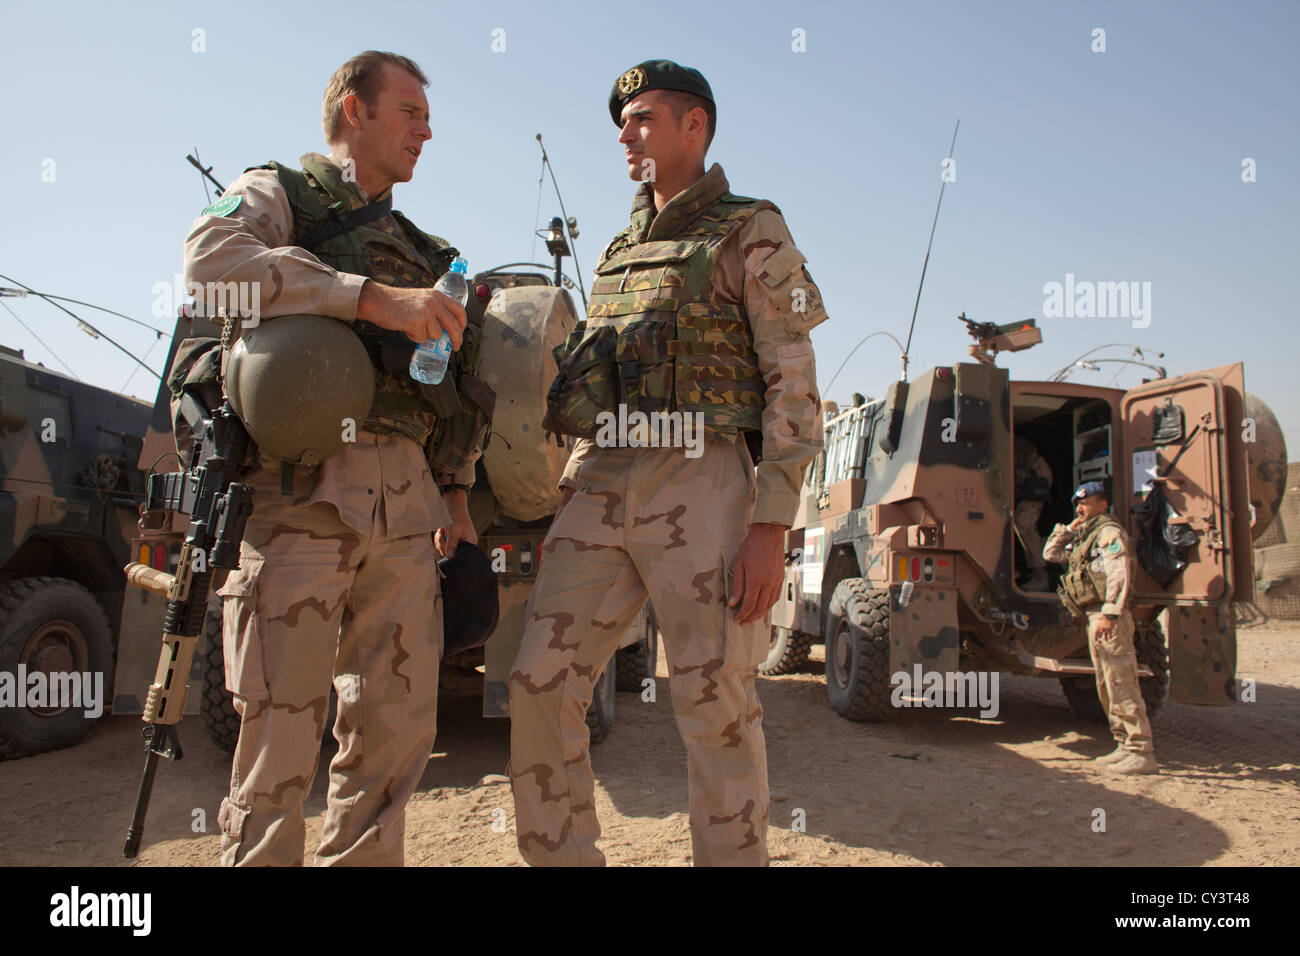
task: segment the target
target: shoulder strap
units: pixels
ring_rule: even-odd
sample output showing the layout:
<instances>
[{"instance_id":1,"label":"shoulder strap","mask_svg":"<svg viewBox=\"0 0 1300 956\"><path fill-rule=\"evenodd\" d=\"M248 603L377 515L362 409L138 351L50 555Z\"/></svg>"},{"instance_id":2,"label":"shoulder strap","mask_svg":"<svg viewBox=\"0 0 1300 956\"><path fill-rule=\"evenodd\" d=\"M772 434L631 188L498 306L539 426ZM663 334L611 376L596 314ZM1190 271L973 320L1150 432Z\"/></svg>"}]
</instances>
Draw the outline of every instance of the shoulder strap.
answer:
<instances>
[{"instance_id":1,"label":"shoulder strap","mask_svg":"<svg viewBox=\"0 0 1300 956\"><path fill-rule=\"evenodd\" d=\"M316 213L312 207L323 207L313 195L311 181L304 171L282 163L272 161L260 166L249 168L273 169L286 193L291 212L295 237L300 233L309 232L326 221L326 217Z\"/></svg>"},{"instance_id":2,"label":"shoulder strap","mask_svg":"<svg viewBox=\"0 0 1300 956\"><path fill-rule=\"evenodd\" d=\"M272 161L252 168L273 169L286 192L294 219L294 232L297 245L313 251L328 240L344 234L393 212L391 192L383 199L358 208L340 212L334 211L345 203L331 192L328 183L311 174L310 170L303 170ZM325 206L321 198L313 195L313 183L318 184L335 203Z\"/></svg>"},{"instance_id":3,"label":"shoulder strap","mask_svg":"<svg viewBox=\"0 0 1300 956\"><path fill-rule=\"evenodd\" d=\"M295 244L312 251L330 239L348 232L391 213L392 209L391 193L381 200L344 212L326 212L324 216L313 215L312 208L313 203L309 203L313 180L332 198L336 198L329 190L328 184L313 177L307 172L274 161L258 167L274 169L287 194L295 220ZM330 209L343 203L339 200Z\"/></svg>"},{"instance_id":4,"label":"shoulder strap","mask_svg":"<svg viewBox=\"0 0 1300 956\"><path fill-rule=\"evenodd\" d=\"M303 231L296 236L299 245L310 250L327 240L352 230L387 215L392 212L392 198L390 194L383 199L350 211L330 217L315 227Z\"/></svg>"}]
</instances>

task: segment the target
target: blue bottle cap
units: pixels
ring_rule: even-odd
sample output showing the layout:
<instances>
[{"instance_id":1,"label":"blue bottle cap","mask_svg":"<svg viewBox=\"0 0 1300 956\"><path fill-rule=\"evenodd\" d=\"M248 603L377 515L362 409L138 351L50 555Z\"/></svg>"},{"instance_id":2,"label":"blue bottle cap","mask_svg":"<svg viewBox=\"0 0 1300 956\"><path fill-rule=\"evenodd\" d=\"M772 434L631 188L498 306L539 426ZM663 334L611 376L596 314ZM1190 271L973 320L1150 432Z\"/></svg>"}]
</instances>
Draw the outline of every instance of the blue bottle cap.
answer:
<instances>
[{"instance_id":1,"label":"blue bottle cap","mask_svg":"<svg viewBox=\"0 0 1300 956\"><path fill-rule=\"evenodd\" d=\"M450 271L463 275L467 275L467 260L463 257L457 257L450 266Z\"/></svg>"}]
</instances>

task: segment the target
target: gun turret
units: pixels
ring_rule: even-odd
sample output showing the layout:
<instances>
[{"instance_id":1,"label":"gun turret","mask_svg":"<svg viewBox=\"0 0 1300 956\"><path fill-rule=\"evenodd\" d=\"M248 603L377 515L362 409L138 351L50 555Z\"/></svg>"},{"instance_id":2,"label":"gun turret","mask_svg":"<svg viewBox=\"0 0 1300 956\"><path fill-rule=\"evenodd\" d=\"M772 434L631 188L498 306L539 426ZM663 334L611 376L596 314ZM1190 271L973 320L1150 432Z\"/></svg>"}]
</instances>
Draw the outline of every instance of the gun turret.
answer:
<instances>
[{"instance_id":1,"label":"gun turret","mask_svg":"<svg viewBox=\"0 0 1300 956\"><path fill-rule=\"evenodd\" d=\"M964 312L957 318L966 324L968 333L976 340L979 349L994 354L1000 351L1016 352L1031 347L1042 342L1042 333L1036 324L1036 319L1031 318L1001 325L991 322L978 322L967 318Z\"/></svg>"}]
</instances>

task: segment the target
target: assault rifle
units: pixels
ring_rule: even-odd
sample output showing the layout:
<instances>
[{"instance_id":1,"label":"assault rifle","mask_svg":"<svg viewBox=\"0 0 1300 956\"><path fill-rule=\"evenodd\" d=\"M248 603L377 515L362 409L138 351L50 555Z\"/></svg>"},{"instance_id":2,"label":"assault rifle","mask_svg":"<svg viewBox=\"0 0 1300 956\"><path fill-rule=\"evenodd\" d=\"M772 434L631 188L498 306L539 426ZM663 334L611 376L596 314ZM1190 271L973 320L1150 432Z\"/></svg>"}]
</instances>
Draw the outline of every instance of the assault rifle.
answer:
<instances>
[{"instance_id":1,"label":"assault rifle","mask_svg":"<svg viewBox=\"0 0 1300 956\"><path fill-rule=\"evenodd\" d=\"M227 400L211 412L197 393L187 390L181 396L180 411L194 433L188 471L150 475L147 480L145 510L164 509L191 516L174 575L136 563L126 565L128 583L166 596L161 653L155 679L148 691L143 715L146 763L123 853L133 859L139 850L158 758L180 760L183 755L176 727L184 715L189 674L206 613L207 599L215 570L238 568L240 543L252 505L252 488L235 480L249 449L250 437Z\"/></svg>"}]
</instances>

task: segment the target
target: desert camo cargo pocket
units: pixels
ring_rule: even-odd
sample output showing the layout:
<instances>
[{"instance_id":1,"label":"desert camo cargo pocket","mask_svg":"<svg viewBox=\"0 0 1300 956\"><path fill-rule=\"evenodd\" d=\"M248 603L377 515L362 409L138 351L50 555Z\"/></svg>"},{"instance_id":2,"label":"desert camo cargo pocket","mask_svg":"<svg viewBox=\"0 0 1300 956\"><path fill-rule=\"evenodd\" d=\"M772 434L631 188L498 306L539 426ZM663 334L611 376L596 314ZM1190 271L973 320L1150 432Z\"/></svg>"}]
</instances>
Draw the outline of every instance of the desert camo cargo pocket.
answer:
<instances>
[{"instance_id":1,"label":"desert camo cargo pocket","mask_svg":"<svg viewBox=\"0 0 1300 956\"><path fill-rule=\"evenodd\" d=\"M223 600L223 624L222 631L226 688L234 694L246 698L268 698L269 694L265 663L264 635L257 611L258 585L265 559L259 555L244 553L240 555L240 567L231 572L217 593Z\"/></svg>"},{"instance_id":2,"label":"desert camo cargo pocket","mask_svg":"<svg viewBox=\"0 0 1300 956\"><path fill-rule=\"evenodd\" d=\"M722 659L725 667L744 669L754 667L766 659L769 649L769 635L768 614L749 624L740 624L735 617L740 605L735 608L729 606L734 579L733 569L739 550L739 546L722 549L721 557L724 586L721 609L723 617L722 631L723 637Z\"/></svg>"},{"instance_id":3,"label":"desert camo cargo pocket","mask_svg":"<svg viewBox=\"0 0 1300 956\"><path fill-rule=\"evenodd\" d=\"M598 427L595 416L600 412L614 410L618 404L619 385L618 367L615 360L618 335L612 326L602 326L591 330L559 360L557 375L550 387L547 397L547 411L542 426L548 431L594 439Z\"/></svg>"}]
</instances>

